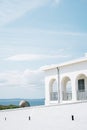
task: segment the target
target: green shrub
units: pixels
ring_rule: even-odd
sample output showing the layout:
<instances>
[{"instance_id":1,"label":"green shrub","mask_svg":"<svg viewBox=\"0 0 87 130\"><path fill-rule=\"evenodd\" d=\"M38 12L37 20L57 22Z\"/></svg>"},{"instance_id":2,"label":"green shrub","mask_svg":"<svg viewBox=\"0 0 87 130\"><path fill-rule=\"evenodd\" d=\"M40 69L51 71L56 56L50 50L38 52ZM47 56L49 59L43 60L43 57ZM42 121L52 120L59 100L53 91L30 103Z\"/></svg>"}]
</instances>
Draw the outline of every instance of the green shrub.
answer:
<instances>
[{"instance_id":1,"label":"green shrub","mask_svg":"<svg viewBox=\"0 0 87 130\"><path fill-rule=\"evenodd\" d=\"M19 108L19 106L13 105L12 104L7 106L1 105L0 106L0 110L8 109L12 109Z\"/></svg>"}]
</instances>

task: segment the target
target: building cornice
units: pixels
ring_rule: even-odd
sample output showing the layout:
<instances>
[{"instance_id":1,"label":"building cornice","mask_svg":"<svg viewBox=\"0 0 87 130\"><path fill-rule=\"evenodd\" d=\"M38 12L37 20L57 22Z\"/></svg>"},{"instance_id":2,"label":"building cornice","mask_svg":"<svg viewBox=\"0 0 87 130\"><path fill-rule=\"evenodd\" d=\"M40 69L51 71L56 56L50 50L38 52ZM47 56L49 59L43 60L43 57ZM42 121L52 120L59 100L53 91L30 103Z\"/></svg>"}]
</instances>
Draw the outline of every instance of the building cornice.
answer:
<instances>
[{"instance_id":1,"label":"building cornice","mask_svg":"<svg viewBox=\"0 0 87 130\"><path fill-rule=\"evenodd\" d=\"M84 57L70 61L63 63L59 64L55 64L44 66L42 68L43 71L47 71L48 70L58 68L56 67L61 68L62 67L71 65L76 64L87 61L87 57L86 56Z\"/></svg>"}]
</instances>

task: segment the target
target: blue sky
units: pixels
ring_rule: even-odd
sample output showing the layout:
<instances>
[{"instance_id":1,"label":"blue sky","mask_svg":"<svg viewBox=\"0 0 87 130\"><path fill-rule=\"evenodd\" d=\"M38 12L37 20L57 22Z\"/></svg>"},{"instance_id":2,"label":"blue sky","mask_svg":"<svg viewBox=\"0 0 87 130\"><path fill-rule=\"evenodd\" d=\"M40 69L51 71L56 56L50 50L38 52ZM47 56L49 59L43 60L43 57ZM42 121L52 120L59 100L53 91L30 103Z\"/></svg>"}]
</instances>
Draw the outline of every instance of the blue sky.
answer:
<instances>
[{"instance_id":1,"label":"blue sky","mask_svg":"<svg viewBox=\"0 0 87 130\"><path fill-rule=\"evenodd\" d=\"M39 68L45 65L56 64L74 59L81 57L85 56L84 55L87 51L87 1L85 0L31 0L1 0L0 3L0 98L39 98L44 97L44 75Z\"/></svg>"}]
</instances>

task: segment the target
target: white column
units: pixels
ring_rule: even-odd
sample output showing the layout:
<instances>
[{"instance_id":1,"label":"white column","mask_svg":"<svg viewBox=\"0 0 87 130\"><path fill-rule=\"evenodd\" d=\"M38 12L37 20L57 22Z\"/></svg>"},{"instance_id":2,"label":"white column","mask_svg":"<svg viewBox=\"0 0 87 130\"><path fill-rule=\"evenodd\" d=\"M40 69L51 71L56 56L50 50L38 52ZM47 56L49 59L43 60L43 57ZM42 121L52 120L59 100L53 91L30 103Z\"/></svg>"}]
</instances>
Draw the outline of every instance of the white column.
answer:
<instances>
[{"instance_id":1,"label":"white column","mask_svg":"<svg viewBox=\"0 0 87 130\"><path fill-rule=\"evenodd\" d=\"M71 79L72 91L72 101L76 101L77 100L77 96L76 83L76 77L73 76Z\"/></svg>"},{"instance_id":2,"label":"white column","mask_svg":"<svg viewBox=\"0 0 87 130\"><path fill-rule=\"evenodd\" d=\"M60 103L62 103L62 89L60 85Z\"/></svg>"},{"instance_id":3,"label":"white column","mask_svg":"<svg viewBox=\"0 0 87 130\"><path fill-rule=\"evenodd\" d=\"M60 78L60 103L62 103L62 86L61 82L62 78Z\"/></svg>"},{"instance_id":4,"label":"white column","mask_svg":"<svg viewBox=\"0 0 87 130\"><path fill-rule=\"evenodd\" d=\"M49 79L47 78L45 78L45 105L49 105L50 103L50 98L49 85Z\"/></svg>"}]
</instances>

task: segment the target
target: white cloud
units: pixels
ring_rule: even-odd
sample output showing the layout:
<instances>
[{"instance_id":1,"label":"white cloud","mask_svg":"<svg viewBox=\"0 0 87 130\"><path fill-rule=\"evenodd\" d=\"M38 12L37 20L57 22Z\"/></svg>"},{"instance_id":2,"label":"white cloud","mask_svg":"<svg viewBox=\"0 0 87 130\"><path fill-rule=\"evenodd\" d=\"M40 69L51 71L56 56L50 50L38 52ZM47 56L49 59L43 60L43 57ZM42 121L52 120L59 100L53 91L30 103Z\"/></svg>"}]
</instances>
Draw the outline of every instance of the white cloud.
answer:
<instances>
[{"instance_id":1,"label":"white cloud","mask_svg":"<svg viewBox=\"0 0 87 130\"><path fill-rule=\"evenodd\" d=\"M40 70L30 70L28 69L24 71L23 76L24 77L23 80L24 83L29 85L32 86L37 87L35 88L41 87L42 89L41 84L43 84L44 79L44 75L42 71Z\"/></svg>"},{"instance_id":2,"label":"white cloud","mask_svg":"<svg viewBox=\"0 0 87 130\"><path fill-rule=\"evenodd\" d=\"M44 97L44 74L41 70L37 69L39 70L32 70L26 69L26 70L21 72L17 71L12 71L0 73L0 92L1 98L37 98Z\"/></svg>"},{"instance_id":3,"label":"white cloud","mask_svg":"<svg viewBox=\"0 0 87 130\"><path fill-rule=\"evenodd\" d=\"M8 29L4 28L6 29L0 29L0 36L6 36L10 37L12 34L13 38L14 36L18 36L22 35L24 38L28 36L29 38L29 35L32 35L33 37L38 34L38 35L42 34L43 35L50 35L54 36L52 35L57 36L55 35L62 36L74 36L72 37L76 36L80 36L78 37L83 36L87 36L87 33L85 32L81 32L67 31L60 31L52 30L42 29L36 28L38 29L30 28L8 28L10 29L6 28ZM21 38L22 40L22 37Z\"/></svg>"},{"instance_id":4,"label":"white cloud","mask_svg":"<svg viewBox=\"0 0 87 130\"><path fill-rule=\"evenodd\" d=\"M36 60L47 59L60 58L65 58L69 57L69 55L55 54L57 55L52 54L54 55L50 55L44 54L46 55L40 54L17 54L19 55L15 55L7 58L6 60L15 61L29 61Z\"/></svg>"},{"instance_id":5,"label":"white cloud","mask_svg":"<svg viewBox=\"0 0 87 130\"><path fill-rule=\"evenodd\" d=\"M60 2L60 0L53 0L52 6L53 5L58 5Z\"/></svg>"},{"instance_id":6,"label":"white cloud","mask_svg":"<svg viewBox=\"0 0 87 130\"><path fill-rule=\"evenodd\" d=\"M12 86L10 85L15 86L16 84L16 86L21 84L22 78L22 77L21 73L15 72L16 71L12 71L10 72L0 73L0 86Z\"/></svg>"},{"instance_id":7,"label":"white cloud","mask_svg":"<svg viewBox=\"0 0 87 130\"><path fill-rule=\"evenodd\" d=\"M87 33L82 32L78 32L66 31L62 31L48 30L38 30L38 32L45 33L45 34L49 34L52 35L50 34L55 35L69 36L80 36L78 37L83 36L87 36Z\"/></svg>"},{"instance_id":8,"label":"white cloud","mask_svg":"<svg viewBox=\"0 0 87 130\"><path fill-rule=\"evenodd\" d=\"M31 61L29 60L35 60L40 59L40 55L30 54L17 54L19 55L15 55L7 58L6 60L19 61L29 61L27 60Z\"/></svg>"},{"instance_id":9,"label":"white cloud","mask_svg":"<svg viewBox=\"0 0 87 130\"><path fill-rule=\"evenodd\" d=\"M42 83L43 85L43 79L44 81L43 76L43 72L40 70L32 70L26 69L26 70L22 72L14 71L4 72L6 73L0 73L0 87L5 86L5 87L8 86L6 87L10 86L14 87L12 86L25 87L30 87L35 86L36 88L40 86Z\"/></svg>"},{"instance_id":10,"label":"white cloud","mask_svg":"<svg viewBox=\"0 0 87 130\"><path fill-rule=\"evenodd\" d=\"M1 0L0 3L0 25L2 25L14 20L22 16L27 12L33 9L44 5L50 2L55 2L53 1L49 0ZM60 0L56 0L54 1L56 2Z\"/></svg>"}]
</instances>

